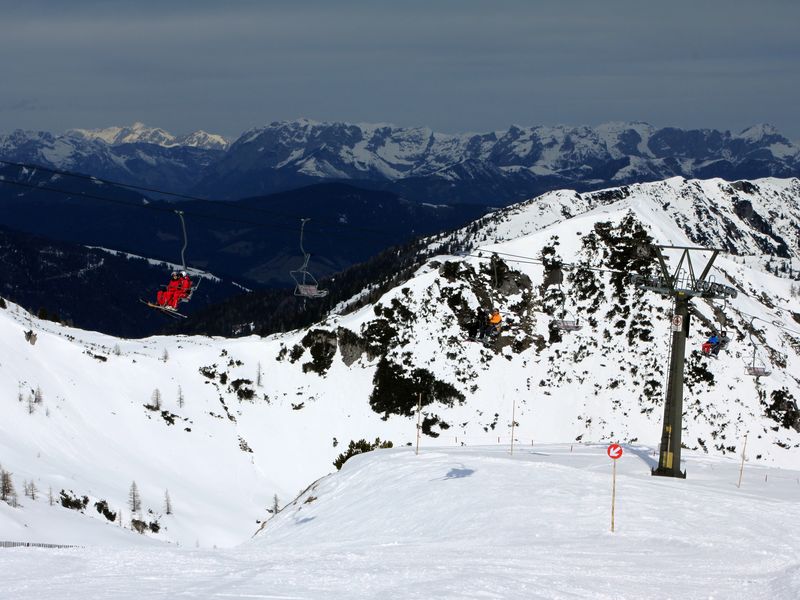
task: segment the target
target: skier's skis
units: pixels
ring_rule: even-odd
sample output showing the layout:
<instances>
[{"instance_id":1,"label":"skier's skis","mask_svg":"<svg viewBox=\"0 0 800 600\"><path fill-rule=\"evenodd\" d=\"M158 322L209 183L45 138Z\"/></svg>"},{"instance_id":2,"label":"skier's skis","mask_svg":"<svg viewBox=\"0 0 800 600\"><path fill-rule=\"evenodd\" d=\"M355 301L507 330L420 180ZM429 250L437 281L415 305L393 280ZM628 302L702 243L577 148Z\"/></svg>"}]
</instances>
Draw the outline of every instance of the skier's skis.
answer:
<instances>
[{"instance_id":1,"label":"skier's skis","mask_svg":"<svg viewBox=\"0 0 800 600\"><path fill-rule=\"evenodd\" d=\"M163 306L156 304L140 299L140 301L150 307L170 316L174 318L182 318L184 319L188 317L182 314L176 310L168 309Z\"/></svg>"}]
</instances>

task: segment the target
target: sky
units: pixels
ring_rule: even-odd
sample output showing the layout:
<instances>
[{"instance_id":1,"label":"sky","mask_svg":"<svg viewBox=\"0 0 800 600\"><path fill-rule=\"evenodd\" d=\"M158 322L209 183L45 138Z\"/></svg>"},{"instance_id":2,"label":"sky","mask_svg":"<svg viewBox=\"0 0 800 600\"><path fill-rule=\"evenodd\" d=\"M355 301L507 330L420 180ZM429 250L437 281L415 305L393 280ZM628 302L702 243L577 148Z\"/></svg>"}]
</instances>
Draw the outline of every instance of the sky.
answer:
<instances>
[{"instance_id":1,"label":"sky","mask_svg":"<svg viewBox=\"0 0 800 600\"><path fill-rule=\"evenodd\" d=\"M792 140L800 140L799 96L800 92L800 3L793 0L752 1L726 0L651 2L620 0L499 0L493 1L449 0L225 1L190 0L0 1L0 133L20 128L59 132L74 127L93 128L142 122L179 134L199 129L234 137L248 129L279 120L306 117L322 121L387 122L403 126L426 126L442 132L479 132L504 129L511 125L595 125L610 121L646 121L654 125L739 131L755 123L771 123Z\"/></svg>"}]
</instances>

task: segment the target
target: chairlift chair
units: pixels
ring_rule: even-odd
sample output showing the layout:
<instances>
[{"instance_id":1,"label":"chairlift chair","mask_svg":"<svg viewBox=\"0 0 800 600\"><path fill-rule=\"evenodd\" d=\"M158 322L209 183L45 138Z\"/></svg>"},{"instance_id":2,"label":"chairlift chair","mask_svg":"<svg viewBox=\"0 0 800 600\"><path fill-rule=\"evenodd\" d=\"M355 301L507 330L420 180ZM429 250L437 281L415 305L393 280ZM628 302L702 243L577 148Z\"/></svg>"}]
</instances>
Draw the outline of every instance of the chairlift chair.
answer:
<instances>
[{"instance_id":1,"label":"chairlift chair","mask_svg":"<svg viewBox=\"0 0 800 600\"><path fill-rule=\"evenodd\" d=\"M557 285L562 295L561 312L562 318L550 321L555 328L562 331L571 332L581 330L583 326L577 318L570 311L566 309L566 295L562 289L563 273L560 267L555 267L546 277L545 286Z\"/></svg>"},{"instance_id":2,"label":"chairlift chair","mask_svg":"<svg viewBox=\"0 0 800 600\"><path fill-rule=\"evenodd\" d=\"M320 289L318 282L314 276L308 270L308 265L310 260L311 254L305 251L303 243L305 223L311 219L308 218L301 219L300 244L301 251L304 257L303 263L298 269L290 271L290 275L296 284L294 295L299 297L315 299L322 298L328 295L329 291Z\"/></svg>"},{"instance_id":3,"label":"chairlift chair","mask_svg":"<svg viewBox=\"0 0 800 600\"><path fill-rule=\"evenodd\" d=\"M570 332L581 330L583 326L578 319L556 319L552 321L552 322L555 327L560 330ZM574 316L567 312L570 317Z\"/></svg>"},{"instance_id":4,"label":"chairlift chair","mask_svg":"<svg viewBox=\"0 0 800 600\"><path fill-rule=\"evenodd\" d=\"M749 333L750 341L753 349L752 356L749 364L745 365L745 370L747 375L758 378L764 376L769 376L771 373L771 369L769 369L764 361L759 358L758 353L758 345L754 340L752 324L756 317L754 317L750 320Z\"/></svg>"},{"instance_id":5,"label":"chairlift chair","mask_svg":"<svg viewBox=\"0 0 800 600\"><path fill-rule=\"evenodd\" d=\"M750 376L757 378L763 376L769 376L771 373L765 366L761 365L746 365L746 373Z\"/></svg>"},{"instance_id":6,"label":"chairlift chair","mask_svg":"<svg viewBox=\"0 0 800 600\"><path fill-rule=\"evenodd\" d=\"M758 356L756 347L754 344L752 357L750 363L745 366L745 370L747 375L758 378L764 376L768 376L771 374L771 370L767 366Z\"/></svg>"}]
</instances>

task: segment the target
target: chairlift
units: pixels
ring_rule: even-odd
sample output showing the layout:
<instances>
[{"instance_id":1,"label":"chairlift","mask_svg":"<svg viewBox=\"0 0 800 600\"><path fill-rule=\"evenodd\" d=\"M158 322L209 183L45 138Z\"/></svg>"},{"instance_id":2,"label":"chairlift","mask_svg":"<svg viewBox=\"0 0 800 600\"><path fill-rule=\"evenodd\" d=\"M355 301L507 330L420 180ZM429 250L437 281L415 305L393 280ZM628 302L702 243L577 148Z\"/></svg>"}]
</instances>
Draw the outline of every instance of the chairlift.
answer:
<instances>
[{"instance_id":1,"label":"chairlift","mask_svg":"<svg viewBox=\"0 0 800 600\"><path fill-rule=\"evenodd\" d=\"M180 254L182 271L188 273L185 257L185 253L188 246L188 238L183 211L175 210L175 214L179 217L183 239L183 243ZM150 302L143 300L141 301L152 308L158 309L167 314L177 317L185 318L185 316L170 306ZM202 280L199 276L195 283L189 279L191 285L185 293L178 298L178 303L189 302L193 296L194 292L198 289Z\"/></svg>"},{"instance_id":2,"label":"chairlift","mask_svg":"<svg viewBox=\"0 0 800 600\"><path fill-rule=\"evenodd\" d=\"M296 284L294 295L299 297L315 299L326 297L330 291L319 289L318 281L308 270L308 265L310 260L311 254L305 251L303 243L305 225L309 218L305 218L301 220L300 240L300 248L304 258L302 265L296 270L290 271L290 275Z\"/></svg>"},{"instance_id":3,"label":"chairlift","mask_svg":"<svg viewBox=\"0 0 800 600\"><path fill-rule=\"evenodd\" d=\"M568 319L556 319L552 321L553 325L558 329L563 331L570 332L581 330L583 326L578 319L574 318L570 318ZM564 311L568 316L573 317L573 315L568 311Z\"/></svg>"},{"instance_id":4,"label":"chairlift","mask_svg":"<svg viewBox=\"0 0 800 600\"><path fill-rule=\"evenodd\" d=\"M750 341L753 349L752 356L749 364L744 367L747 375L758 378L764 376L769 376L771 372L767 365L758 355L758 344L754 340L752 324L756 317L754 317L750 320L749 333Z\"/></svg>"},{"instance_id":5,"label":"chairlift","mask_svg":"<svg viewBox=\"0 0 800 600\"><path fill-rule=\"evenodd\" d=\"M555 284L559 289L562 295L561 312L561 319L552 319L551 323L557 329L562 331L571 332L581 330L583 326L573 313L566 308L566 295L563 290L562 286L563 278L563 272L561 267L555 267L546 275L545 282L545 288Z\"/></svg>"}]
</instances>

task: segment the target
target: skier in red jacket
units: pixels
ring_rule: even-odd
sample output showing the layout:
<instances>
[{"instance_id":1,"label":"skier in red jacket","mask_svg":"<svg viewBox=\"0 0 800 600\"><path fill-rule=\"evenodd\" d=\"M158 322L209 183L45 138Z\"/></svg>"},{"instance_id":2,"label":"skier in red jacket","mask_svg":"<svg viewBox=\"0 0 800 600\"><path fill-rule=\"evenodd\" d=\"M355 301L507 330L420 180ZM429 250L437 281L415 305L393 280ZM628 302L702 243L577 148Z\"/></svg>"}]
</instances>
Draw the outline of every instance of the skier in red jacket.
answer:
<instances>
[{"instance_id":1,"label":"skier in red jacket","mask_svg":"<svg viewBox=\"0 0 800 600\"><path fill-rule=\"evenodd\" d=\"M172 308L177 308L177 305L180 300L187 297L192 286L192 282L186 271L180 271L179 283L177 289L173 295L171 303Z\"/></svg>"},{"instance_id":2,"label":"skier in red jacket","mask_svg":"<svg viewBox=\"0 0 800 600\"><path fill-rule=\"evenodd\" d=\"M157 291L157 305L165 308L176 309L179 297L177 295L180 289L182 280L177 272L172 272L170 280L165 289Z\"/></svg>"}]
</instances>

